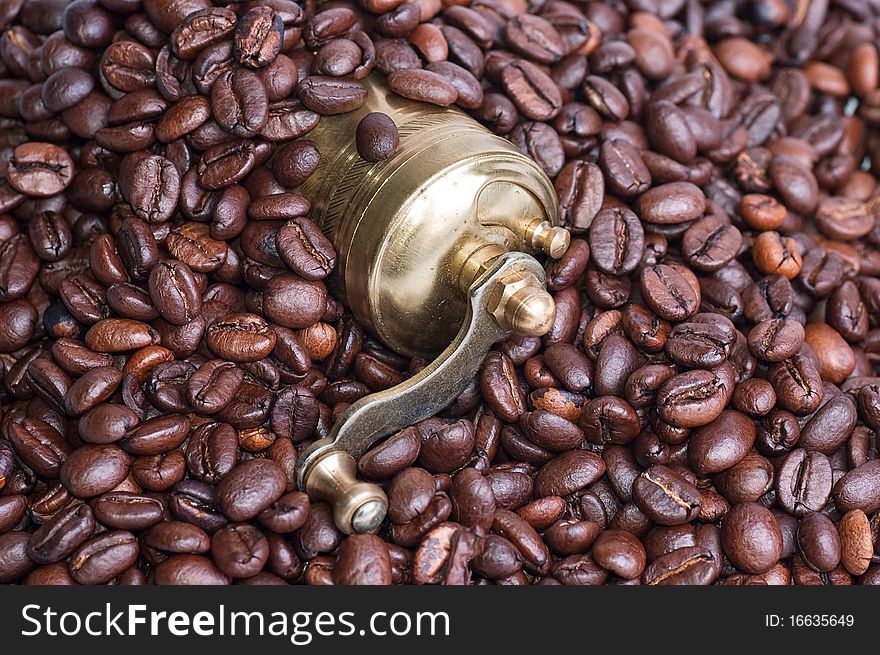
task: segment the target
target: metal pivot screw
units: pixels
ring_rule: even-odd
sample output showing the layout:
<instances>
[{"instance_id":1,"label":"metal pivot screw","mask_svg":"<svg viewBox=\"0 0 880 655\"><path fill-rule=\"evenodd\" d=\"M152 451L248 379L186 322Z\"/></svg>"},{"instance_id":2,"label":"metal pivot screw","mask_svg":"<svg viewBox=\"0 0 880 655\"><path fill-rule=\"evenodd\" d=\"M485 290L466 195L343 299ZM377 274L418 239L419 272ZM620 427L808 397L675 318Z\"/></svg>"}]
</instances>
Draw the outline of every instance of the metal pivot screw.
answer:
<instances>
[{"instance_id":1,"label":"metal pivot screw","mask_svg":"<svg viewBox=\"0 0 880 655\"><path fill-rule=\"evenodd\" d=\"M335 524L346 534L371 532L380 525L386 514L388 502L385 493L377 485L356 480L356 464L353 456L342 450L332 449L312 463L304 478L306 482L305 490L310 497L331 502L333 506Z\"/></svg>"},{"instance_id":2,"label":"metal pivot screw","mask_svg":"<svg viewBox=\"0 0 880 655\"><path fill-rule=\"evenodd\" d=\"M554 300L546 290L543 284L533 273L525 271L516 271L496 281L487 299L486 309L502 327L522 336L542 336L549 330L553 323L556 311Z\"/></svg>"}]
</instances>

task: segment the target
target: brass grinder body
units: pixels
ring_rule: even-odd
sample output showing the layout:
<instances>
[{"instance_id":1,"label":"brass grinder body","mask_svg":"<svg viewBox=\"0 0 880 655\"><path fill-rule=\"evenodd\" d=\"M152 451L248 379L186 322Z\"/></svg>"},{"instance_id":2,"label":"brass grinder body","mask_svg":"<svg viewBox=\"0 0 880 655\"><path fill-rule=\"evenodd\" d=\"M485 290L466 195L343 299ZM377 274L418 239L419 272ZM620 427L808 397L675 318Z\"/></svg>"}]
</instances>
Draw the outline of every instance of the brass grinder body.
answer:
<instances>
[{"instance_id":1,"label":"brass grinder body","mask_svg":"<svg viewBox=\"0 0 880 655\"><path fill-rule=\"evenodd\" d=\"M328 436L301 452L297 473L300 488L333 504L335 521L345 533L372 531L383 519L388 502L379 486L355 480L355 461L374 441L441 410L459 394L472 379L492 344L512 334L543 335L554 321L555 307L544 286L544 268L529 255L543 252L557 259L568 249L569 233L558 227L555 188L540 168L507 140L492 133L460 111L406 100L388 91L377 75L362 80L369 93L365 105L354 112L324 118L305 138L315 141L321 154L320 166L298 190L312 203L310 218L324 231L337 249L337 267L329 283L366 328L396 353L433 360L430 365L396 387L370 395L349 406ZM366 162L356 153L355 127L366 114L377 111L392 117L400 133L399 147L391 157L379 163Z\"/></svg>"},{"instance_id":2,"label":"brass grinder body","mask_svg":"<svg viewBox=\"0 0 880 655\"><path fill-rule=\"evenodd\" d=\"M369 91L365 105L355 112L323 118L305 138L315 141L322 156L318 168L299 190L312 204L311 219L328 235L339 253L333 288L363 325L395 352L431 359L451 341L465 317L466 291L487 261L505 251L533 253L541 250L532 243L534 227L544 221L556 224L556 193L543 171L506 139L496 135L460 111L409 101L387 90L375 74L363 81ZM396 152L384 162L372 163L359 158L354 141L357 124L367 113L379 111L389 115L399 128L400 142Z\"/></svg>"}]
</instances>

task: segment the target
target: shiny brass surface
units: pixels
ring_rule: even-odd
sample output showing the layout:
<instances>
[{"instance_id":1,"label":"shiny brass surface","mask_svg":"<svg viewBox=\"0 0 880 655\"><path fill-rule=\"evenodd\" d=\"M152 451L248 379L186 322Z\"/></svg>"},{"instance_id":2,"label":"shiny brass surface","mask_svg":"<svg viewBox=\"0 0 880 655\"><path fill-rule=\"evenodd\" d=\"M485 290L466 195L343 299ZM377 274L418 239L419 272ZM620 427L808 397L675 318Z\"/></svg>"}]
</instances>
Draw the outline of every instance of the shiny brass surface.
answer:
<instances>
[{"instance_id":1,"label":"shiny brass surface","mask_svg":"<svg viewBox=\"0 0 880 655\"><path fill-rule=\"evenodd\" d=\"M326 232L339 252L335 291L345 298L356 317L389 347L403 354L430 359L444 349L459 329L467 309L466 294L475 279L491 267L494 259L509 250L560 257L568 246L568 232L556 226L556 196L551 182L535 163L520 153L508 140L493 134L460 111L409 101L390 93L376 75L363 80L369 92L366 104L358 112L323 118L307 138L317 142L322 158L319 168L299 190L312 202L311 218ZM369 163L358 156L353 137L358 121L370 111L382 111L392 117L400 130L400 144L394 155L381 163ZM545 295L522 293L507 324L523 324L530 334L539 329L550 312ZM530 310L525 306L534 300L536 306Z\"/></svg>"},{"instance_id":2,"label":"shiny brass surface","mask_svg":"<svg viewBox=\"0 0 880 655\"><path fill-rule=\"evenodd\" d=\"M319 440L301 453L297 463L297 482L310 496L328 501L334 506L334 517L339 528L346 533L370 531L382 521L388 501L377 485L355 481L354 463L374 442L440 410L461 393L477 372L492 344L509 336L512 330L499 324L494 315L506 295L515 297L519 290L533 288L527 284L511 294L505 292L511 281L532 279L543 290L545 271L534 258L519 252L508 252L495 259L492 268L475 281L469 292L464 322L455 338L435 360L415 375L395 387L369 395L352 404L341 416L327 438Z\"/></svg>"}]
</instances>

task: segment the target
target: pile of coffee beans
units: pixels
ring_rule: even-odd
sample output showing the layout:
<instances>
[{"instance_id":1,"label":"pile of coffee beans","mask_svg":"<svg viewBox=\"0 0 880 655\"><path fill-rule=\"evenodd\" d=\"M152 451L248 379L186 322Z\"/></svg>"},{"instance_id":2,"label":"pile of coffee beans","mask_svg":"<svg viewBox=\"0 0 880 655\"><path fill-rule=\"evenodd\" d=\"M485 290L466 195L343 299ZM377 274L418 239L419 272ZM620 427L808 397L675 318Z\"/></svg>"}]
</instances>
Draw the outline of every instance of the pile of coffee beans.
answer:
<instances>
[{"instance_id":1,"label":"pile of coffee beans","mask_svg":"<svg viewBox=\"0 0 880 655\"><path fill-rule=\"evenodd\" d=\"M33 584L288 584L880 584L880 375L880 186L878 4L853 0L309 0L0 0L0 582ZM461 108L532 157L554 181L572 248L546 270L558 315L545 338L509 338L488 355L476 380L445 411L393 435L360 458L359 474L384 486L391 506L377 534L346 537L335 528L328 504L311 502L293 481L297 453L330 430L338 414L358 398L399 383L427 363L393 354L369 336L325 286L337 262L332 244L308 218L310 206L297 190L326 156L308 137L317 122L364 105L366 75L384 76L390 89L405 98ZM350 137L365 160L380 161L397 148L397 127L385 115L370 115Z\"/></svg>"}]
</instances>

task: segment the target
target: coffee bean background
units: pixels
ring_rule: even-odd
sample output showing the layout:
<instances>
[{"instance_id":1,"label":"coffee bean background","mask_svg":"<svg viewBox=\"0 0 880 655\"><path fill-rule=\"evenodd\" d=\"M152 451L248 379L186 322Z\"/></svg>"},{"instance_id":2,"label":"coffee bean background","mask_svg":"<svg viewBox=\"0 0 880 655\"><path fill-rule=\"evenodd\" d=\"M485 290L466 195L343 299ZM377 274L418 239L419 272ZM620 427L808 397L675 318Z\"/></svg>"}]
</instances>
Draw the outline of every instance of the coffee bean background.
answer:
<instances>
[{"instance_id":1,"label":"coffee bean background","mask_svg":"<svg viewBox=\"0 0 880 655\"><path fill-rule=\"evenodd\" d=\"M880 584L880 277L880 114L879 11L873 3L697 0L249 0L0 0L0 542L0 582L35 584ZM476 380L441 414L404 429L363 454L358 473L384 486L391 507L376 535L342 536L326 503L312 503L293 481L298 451L329 432L337 416L360 397L397 384L427 364L392 353L366 333L325 285L337 262L333 246L308 218L309 202L296 191L325 156L308 137L319 120L363 106L371 72L404 98L461 108L532 157L555 182L562 222L574 235L569 253L546 268L558 315L545 338L509 338L488 355ZM370 114L351 136L361 157L376 162L393 156L400 136L390 117Z\"/></svg>"}]
</instances>

